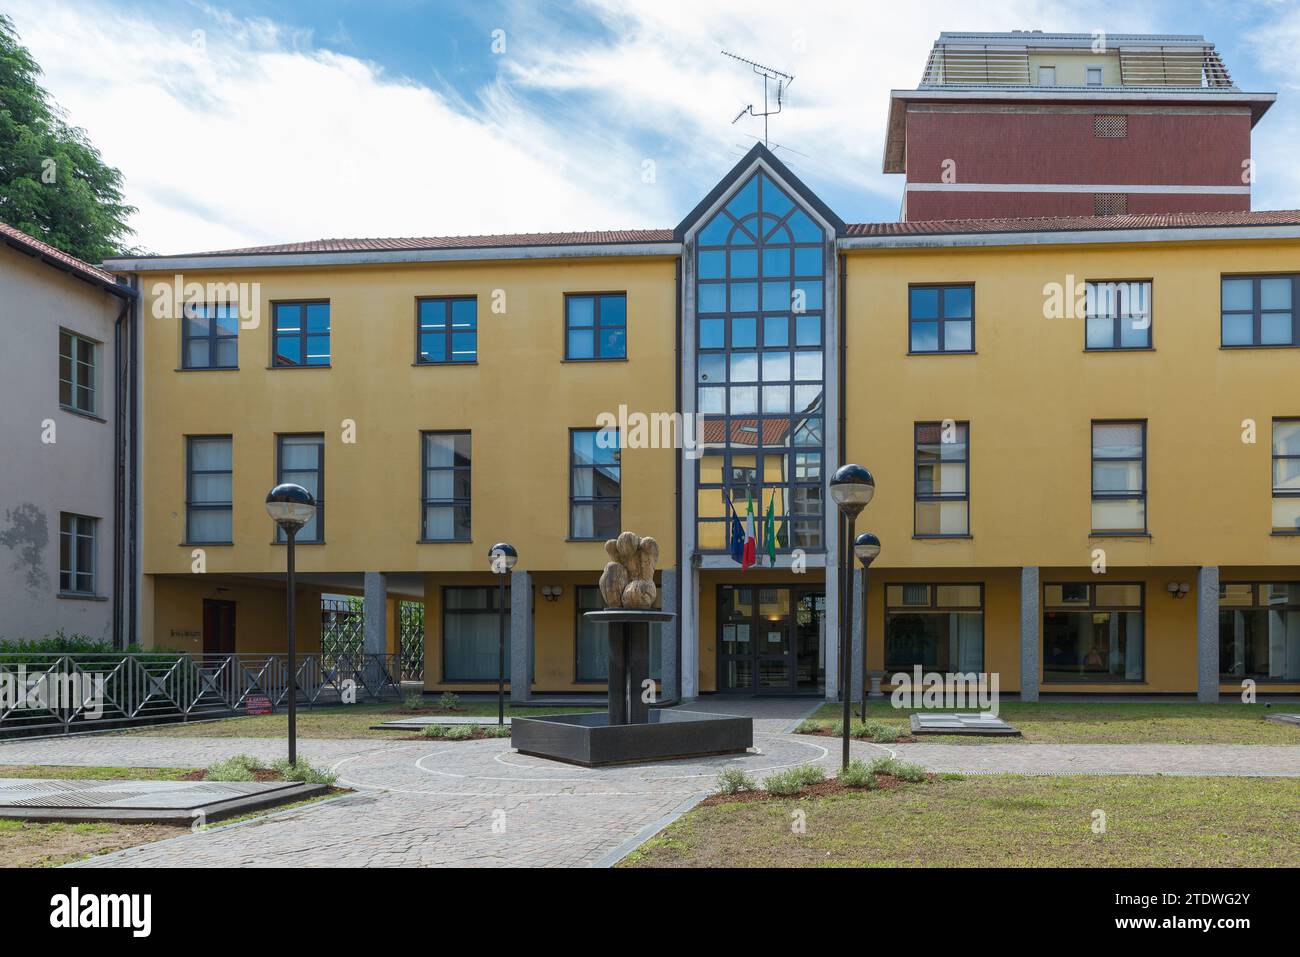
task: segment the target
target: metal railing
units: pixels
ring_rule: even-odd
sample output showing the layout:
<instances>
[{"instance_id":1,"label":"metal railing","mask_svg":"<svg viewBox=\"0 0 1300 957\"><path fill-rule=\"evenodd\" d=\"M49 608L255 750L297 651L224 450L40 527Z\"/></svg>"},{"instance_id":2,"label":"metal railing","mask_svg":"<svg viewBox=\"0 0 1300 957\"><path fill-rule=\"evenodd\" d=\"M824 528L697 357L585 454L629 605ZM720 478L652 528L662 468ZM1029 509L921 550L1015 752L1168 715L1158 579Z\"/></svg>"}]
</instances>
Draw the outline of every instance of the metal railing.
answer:
<instances>
[{"instance_id":1,"label":"metal railing","mask_svg":"<svg viewBox=\"0 0 1300 957\"><path fill-rule=\"evenodd\" d=\"M60 734L127 727L134 725L227 717L248 713L266 700L275 711L287 705L289 684L286 654L191 655L147 653L54 654L0 653L0 737ZM296 655L296 700L300 707L401 697L401 655L337 654L326 656L312 653Z\"/></svg>"}]
</instances>

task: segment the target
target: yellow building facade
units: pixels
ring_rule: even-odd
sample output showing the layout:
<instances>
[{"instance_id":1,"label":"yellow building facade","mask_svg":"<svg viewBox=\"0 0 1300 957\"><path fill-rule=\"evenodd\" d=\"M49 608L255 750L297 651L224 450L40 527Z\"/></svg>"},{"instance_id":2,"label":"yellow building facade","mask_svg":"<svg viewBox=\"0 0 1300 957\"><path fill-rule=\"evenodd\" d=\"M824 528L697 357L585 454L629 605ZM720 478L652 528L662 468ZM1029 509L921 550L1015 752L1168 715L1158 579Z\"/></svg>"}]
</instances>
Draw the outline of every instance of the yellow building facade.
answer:
<instances>
[{"instance_id":1,"label":"yellow building facade","mask_svg":"<svg viewBox=\"0 0 1300 957\"><path fill-rule=\"evenodd\" d=\"M319 649L321 594L365 596L367 651L393 651L397 600L423 604L425 689L467 692L496 686L498 599L488 548L508 540L521 556L509 579L509 684L515 700L604 689L601 638L581 622L605 559L604 533L624 528L658 538L660 599L679 619L656 636L657 673L665 700L715 693L840 695L839 527L826 482L843 461L871 469L878 492L857 523L884 543L867 577L856 570L852 636L854 694L865 666L887 686L897 670L998 675L1000 690L1032 699L1045 694L1196 694L1209 701L1253 681L1261 693L1300 690L1300 395L1295 385L1299 320L1289 311L1300 268L1300 217L1275 214L1169 215L1150 227L1093 220L1005 224L845 224L763 146L756 146L674 230L318 244L115 261L142 291L142 641L150 647L267 652L282 645L284 552L262 503L278 480L303 480L323 503L308 541L297 546L299 634ZM752 530L759 564L742 570L732 548ZM235 289L245 306L214 309L212 296ZM637 413L672 427L637 428Z\"/></svg>"}]
</instances>

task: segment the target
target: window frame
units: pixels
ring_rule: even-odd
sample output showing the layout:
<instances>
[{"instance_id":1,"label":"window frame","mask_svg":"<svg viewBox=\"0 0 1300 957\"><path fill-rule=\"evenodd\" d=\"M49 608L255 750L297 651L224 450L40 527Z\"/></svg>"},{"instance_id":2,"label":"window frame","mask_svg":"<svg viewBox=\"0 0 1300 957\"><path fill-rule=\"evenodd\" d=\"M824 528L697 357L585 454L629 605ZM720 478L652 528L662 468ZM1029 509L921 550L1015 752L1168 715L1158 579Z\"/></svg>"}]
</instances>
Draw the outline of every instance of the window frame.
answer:
<instances>
[{"instance_id":1,"label":"window frame","mask_svg":"<svg viewBox=\"0 0 1300 957\"><path fill-rule=\"evenodd\" d=\"M891 610L900 613L934 614L948 612L971 613L973 609L937 605L938 589L944 587L979 587L979 602L978 611L981 622L981 671L987 674L987 632L986 585L984 581L887 581L883 584L881 630L883 647L882 654L882 664L886 677L899 672L888 665L889 618ZM890 606L888 597L890 587L904 587L923 585L930 589L929 605L924 606ZM952 670L950 664L951 673L965 673Z\"/></svg>"},{"instance_id":2,"label":"window frame","mask_svg":"<svg viewBox=\"0 0 1300 957\"><path fill-rule=\"evenodd\" d=\"M59 512L59 596L80 598L97 597L98 571L99 521L97 517L68 512ZM80 541L89 537L90 563L90 572L78 572L79 559L82 554L83 547ZM69 569L65 570L63 566L63 544L66 537L68 544ZM79 578L89 576L89 589L78 588ZM88 536L81 532L82 522L89 523L90 532ZM72 531L65 530L65 521L72 519ZM70 587L64 588L64 576L68 576Z\"/></svg>"},{"instance_id":3,"label":"window frame","mask_svg":"<svg viewBox=\"0 0 1300 957\"><path fill-rule=\"evenodd\" d=\"M940 458L940 463L961 461L965 467L964 492L960 498L949 495L928 493L923 496L920 490L920 432L923 427L937 427L942 431L943 421L914 422L913 433L913 443L914 463L913 538L922 540L947 539L972 539L970 505L971 479L970 469L971 453L971 433L969 420L953 420L954 426L965 428L965 457L961 460L945 460ZM921 502L943 502L946 501L964 501L966 506L966 529L965 533L942 534L927 534L918 532L917 520L918 516L917 507Z\"/></svg>"},{"instance_id":4,"label":"window frame","mask_svg":"<svg viewBox=\"0 0 1300 957\"><path fill-rule=\"evenodd\" d=\"M333 316L332 303L329 298L273 300L269 303L271 312L270 331L270 369L332 369L333 357ZM307 340L309 336L317 337L324 335L329 339L330 357L328 362L312 364L305 362L298 364L280 362L277 348L279 308L293 306L299 308L300 326L298 333L285 333L286 336L296 335L299 340L304 361L307 355ZM330 330L326 333L317 333L309 334L307 327L306 306L324 304L329 310Z\"/></svg>"},{"instance_id":5,"label":"window frame","mask_svg":"<svg viewBox=\"0 0 1300 957\"><path fill-rule=\"evenodd\" d=\"M609 430L584 427L571 427L568 432L569 484L569 517L568 540L574 542L595 541L604 542L611 536L595 535L589 537L576 535L574 527L575 506L580 505L590 505L594 507L610 504L611 498L607 496L595 496L580 499L575 496L575 477L579 468L596 470L594 465L577 465L574 444L574 439L577 434L586 433L597 435L604 431L613 431L618 437L619 494L614 503L617 508L616 527L621 527L622 481L622 468L623 436L618 429Z\"/></svg>"},{"instance_id":6,"label":"window frame","mask_svg":"<svg viewBox=\"0 0 1300 957\"><path fill-rule=\"evenodd\" d=\"M1088 322L1092 317L1085 305L1084 330L1084 351L1091 353L1106 353L1154 351L1154 281L1150 278L1145 279L1113 279L1085 280L1085 288L1095 286L1145 284L1148 288L1147 296L1149 326L1144 330L1147 334L1147 344L1142 346L1121 346L1121 322L1126 318L1118 315L1098 318L1109 318L1111 325L1111 346L1093 346L1089 344L1088 333Z\"/></svg>"},{"instance_id":7,"label":"window frame","mask_svg":"<svg viewBox=\"0 0 1300 957\"><path fill-rule=\"evenodd\" d=\"M218 546L233 545L233 521L234 517L233 500L234 487L233 478L234 451L232 434L194 434L185 436L185 472L186 478L185 501L186 511L184 544L189 545ZM231 500L227 502L195 502L193 494L193 480L195 473L193 466L193 444L194 440L225 440L230 446L230 457L231 467L227 470L202 470L197 474L212 475L229 475L231 479ZM208 541L198 540L191 537L191 517L194 510L205 511L229 511L231 518L231 535L228 541Z\"/></svg>"},{"instance_id":8,"label":"window frame","mask_svg":"<svg viewBox=\"0 0 1300 957\"><path fill-rule=\"evenodd\" d=\"M238 337L240 322L237 305L233 303L187 303L182 307L181 324L181 344L180 371L237 371L239 367L239 356ZM209 324L207 334L202 336L192 336L189 329L190 310L197 306L203 310L224 306L234 309L236 332L229 334L217 334L213 315L204 315ZM189 360L189 345L193 342L207 342L210 361L218 352L216 345L222 341L230 341L234 343L235 353L235 361L233 365L217 365L210 362L205 365L191 364Z\"/></svg>"},{"instance_id":9,"label":"window frame","mask_svg":"<svg viewBox=\"0 0 1300 957\"><path fill-rule=\"evenodd\" d=\"M473 443L471 430L421 430L420 435L421 469L420 498L420 544L448 543L472 543L472 477ZM428 444L426 440L431 436L464 436L470 441L470 465L430 466L428 460ZM465 508L469 527L465 537L437 538L428 537L427 510L431 507ZM465 498L431 499L426 497L428 473L432 471L453 473L453 491L455 490L455 472L469 473L471 484L471 494ZM453 531L455 525L453 516Z\"/></svg>"},{"instance_id":10,"label":"window frame","mask_svg":"<svg viewBox=\"0 0 1300 957\"><path fill-rule=\"evenodd\" d=\"M1037 81L1035 85L1041 87L1057 87L1057 67L1054 65L1043 65L1041 64L1037 66ZM1050 71L1051 79L1050 83L1043 83L1044 71Z\"/></svg>"},{"instance_id":11,"label":"window frame","mask_svg":"<svg viewBox=\"0 0 1300 957\"><path fill-rule=\"evenodd\" d=\"M441 609L439 633L441 684L496 684L497 676L482 678L463 678L449 675L447 665L447 621L449 613L460 615L479 615L496 617L503 612L506 619L506 650L509 657L512 604L511 575L506 575L504 609L499 610L494 606L500 595L500 584L480 585L469 584L459 585L443 585L440 592ZM450 590L482 590L488 594L488 607L484 609L448 609L447 595ZM507 661L505 683L510 684L512 662Z\"/></svg>"},{"instance_id":12,"label":"window frame","mask_svg":"<svg viewBox=\"0 0 1300 957\"><path fill-rule=\"evenodd\" d=\"M1147 684L1146 668L1148 659L1146 583L1142 581L1094 581L1064 580L1041 582L1039 595L1040 607L1040 626L1039 653L1041 680L1044 685L1114 684L1127 685ZM1142 675L1137 678L1118 678L1109 676L1102 678L1087 678L1051 679L1047 677L1046 618L1048 611L1085 614L1093 614L1097 612L1116 613L1129 613L1136 610L1140 614L1142 635ZM1104 587L1137 587L1139 591L1139 602L1136 607L1111 604L1098 604L1096 597L1098 584ZM1071 586L1088 588L1088 604L1065 604L1049 606L1046 601L1047 588L1055 586L1067 587Z\"/></svg>"},{"instance_id":13,"label":"window frame","mask_svg":"<svg viewBox=\"0 0 1300 957\"><path fill-rule=\"evenodd\" d=\"M317 485L319 494L315 495L316 503L316 537L311 539L295 536L295 544L325 544L325 527L324 490L326 486L325 457L325 434L320 432L288 432L275 434L276 456L276 485L284 483L283 440L287 438L319 438L317 470ZM277 526L273 544L282 545L287 544L287 535ZM303 469L294 469L295 472L308 471Z\"/></svg>"},{"instance_id":14,"label":"window frame","mask_svg":"<svg viewBox=\"0 0 1300 957\"><path fill-rule=\"evenodd\" d=\"M1090 426L1090 537L1120 537L1149 536L1149 512L1148 461L1149 447L1148 422L1144 419L1092 419ZM1118 530L1112 529L1098 530L1093 523L1092 509L1097 501L1135 501L1140 499L1129 492L1098 492L1095 483L1097 462L1132 462L1133 458L1110 458L1098 459L1096 453L1095 427L1099 425L1140 425L1142 430L1141 481L1141 498L1143 517L1143 528Z\"/></svg>"},{"instance_id":15,"label":"window frame","mask_svg":"<svg viewBox=\"0 0 1300 957\"><path fill-rule=\"evenodd\" d=\"M478 298L476 294L464 295L440 295L415 297L415 366L470 366L478 364ZM472 333L474 337L474 358L466 360L456 360L449 358L455 354L452 348L454 330L452 319L453 306L458 302L473 302L475 315ZM424 333L422 322L422 312L425 303L442 303L444 312L445 328L441 334L434 332ZM441 335L444 341L446 360L423 359L422 337L426 335Z\"/></svg>"},{"instance_id":16,"label":"window frame","mask_svg":"<svg viewBox=\"0 0 1300 957\"><path fill-rule=\"evenodd\" d=\"M629 355L628 331L630 325L629 298L626 290L609 290L585 292L564 292L563 353L565 362L607 362L628 361ZM572 356L569 349L570 327L570 302L575 299L591 299L593 303L593 323L591 327L593 338L593 355L589 357ZM607 297L621 297L624 301L624 322L622 326L611 325L607 326L601 324L602 300ZM605 356L599 354L601 342L601 330L606 329L623 329L623 354L616 356ZM587 327L576 327L583 330Z\"/></svg>"},{"instance_id":17,"label":"window frame","mask_svg":"<svg viewBox=\"0 0 1300 957\"><path fill-rule=\"evenodd\" d=\"M59 342L58 352L60 363L65 358L69 359L71 379L65 381L60 367L58 376L59 388L59 405L62 410L75 414L100 419L100 400L98 384L100 375L100 349L104 343L62 326L58 330ZM89 365L89 383L82 382L77 371L86 365L78 356L78 344L89 346L91 358ZM78 404L78 392L83 389L88 390L90 398L90 408L84 408ZM61 394L65 383L69 386L69 402L64 402ZM63 350L64 336L68 340L71 353L65 357Z\"/></svg>"},{"instance_id":18,"label":"window frame","mask_svg":"<svg viewBox=\"0 0 1300 957\"><path fill-rule=\"evenodd\" d=\"M933 283L909 283L907 287L907 307L908 315L907 338L907 355L912 356L955 355L972 355L977 353L977 339L976 318L977 312L976 285L974 281L961 282ZM938 314L934 319L916 319L913 315L913 291L922 289L934 289L939 291ZM944 306L948 289L969 289L971 304L970 317L946 317ZM950 322L969 322L971 329L971 343L969 349L946 349L946 324ZM937 348L933 350L916 350L913 346L913 327L918 322L933 322L937 323Z\"/></svg>"},{"instance_id":19,"label":"window frame","mask_svg":"<svg viewBox=\"0 0 1300 957\"><path fill-rule=\"evenodd\" d=\"M1227 350L1300 348L1300 273L1282 272L1278 273L1220 273L1220 349ZM1288 279L1291 283L1291 341L1287 343L1262 343L1263 314L1281 313L1285 310L1263 310L1261 303L1261 282L1266 279ZM1252 306L1250 310L1235 309L1231 310L1224 309L1223 294L1224 282L1250 280L1252 284ZM1250 315L1252 322L1252 339L1251 343L1231 344L1224 342L1224 326L1223 319L1224 315Z\"/></svg>"},{"instance_id":20,"label":"window frame","mask_svg":"<svg viewBox=\"0 0 1300 957\"><path fill-rule=\"evenodd\" d=\"M1102 67L1098 66L1087 66L1085 69L1085 85L1089 87L1099 87L1104 85L1104 71ZM1092 83L1092 77L1095 73L1097 77L1097 83Z\"/></svg>"},{"instance_id":21,"label":"window frame","mask_svg":"<svg viewBox=\"0 0 1300 957\"><path fill-rule=\"evenodd\" d=\"M1293 424L1300 427L1300 417L1274 416L1271 421L1270 442L1270 477L1271 503L1279 499L1300 499L1300 490L1279 489L1276 484L1277 462L1282 461L1300 461L1300 455L1277 454L1276 435L1278 423ZM1293 528L1277 527L1270 518L1271 533L1278 536L1300 535L1300 526Z\"/></svg>"},{"instance_id":22,"label":"window frame","mask_svg":"<svg viewBox=\"0 0 1300 957\"><path fill-rule=\"evenodd\" d=\"M1217 599L1219 603L1219 618L1218 627L1222 629L1222 615L1236 611L1268 611L1278 606L1264 604L1261 599L1261 589L1277 585L1299 586L1300 582L1262 579L1221 581ZM1283 684L1294 683L1295 679L1286 677L1274 678L1248 673L1239 675L1223 671L1223 656L1220 648L1219 679L1221 683L1236 683L1248 679L1260 684ZM1225 605L1222 600L1224 591L1231 586L1247 586L1251 588L1251 604L1247 606L1231 604ZM1294 604L1282 602L1281 607L1288 610L1300 610L1300 601Z\"/></svg>"}]
</instances>

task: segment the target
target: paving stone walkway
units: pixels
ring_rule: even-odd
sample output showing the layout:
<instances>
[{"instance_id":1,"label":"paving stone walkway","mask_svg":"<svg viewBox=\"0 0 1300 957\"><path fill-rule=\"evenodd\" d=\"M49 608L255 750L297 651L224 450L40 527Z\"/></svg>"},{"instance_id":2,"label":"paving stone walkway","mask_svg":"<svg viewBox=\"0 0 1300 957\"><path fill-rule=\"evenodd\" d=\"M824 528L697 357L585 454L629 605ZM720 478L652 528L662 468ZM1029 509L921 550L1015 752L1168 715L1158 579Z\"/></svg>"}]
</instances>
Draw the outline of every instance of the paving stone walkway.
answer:
<instances>
[{"instance_id":1,"label":"paving stone walkway","mask_svg":"<svg viewBox=\"0 0 1300 957\"><path fill-rule=\"evenodd\" d=\"M836 739L786 734L817 702L783 700L692 702L690 710L753 715L758 753L624 767L589 769L568 766L513 753L506 738L461 742L305 740L299 745L303 759L335 769L356 794L240 824L130 849L84 862L79 866L588 866L609 862L671 815L712 791L720 769L737 766L758 779L779 768L813 762L833 771L839 755ZM868 759L890 753L937 770L1034 774L1131 773L1300 775L1300 748L1215 746L999 745L900 744L887 747L854 741L853 754ZM283 756L283 742L277 739L152 737L134 735L0 744L0 765L29 763L128 766L202 766L235 754L251 754L268 760Z\"/></svg>"}]
</instances>

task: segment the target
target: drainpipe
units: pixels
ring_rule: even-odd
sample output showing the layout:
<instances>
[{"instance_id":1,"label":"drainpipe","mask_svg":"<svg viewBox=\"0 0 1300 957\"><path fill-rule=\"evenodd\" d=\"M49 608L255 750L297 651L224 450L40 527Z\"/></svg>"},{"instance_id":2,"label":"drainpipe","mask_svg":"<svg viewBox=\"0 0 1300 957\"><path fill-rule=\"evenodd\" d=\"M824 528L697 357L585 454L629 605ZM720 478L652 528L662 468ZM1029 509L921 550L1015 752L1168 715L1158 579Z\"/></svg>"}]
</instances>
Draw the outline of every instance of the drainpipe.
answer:
<instances>
[{"instance_id":1,"label":"drainpipe","mask_svg":"<svg viewBox=\"0 0 1300 957\"><path fill-rule=\"evenodd\" d=\"M130 285L137 291L128 329L128 366L129 398L128 447L130 451L129 480L129 496L127 508L128 559L127 567L128 577L128 643L138 641L138 555L139 433L139 335L142 323L143 298L139 294L139 276L133 274Z\"/></svg>"},{"instance_id":2,"label":"drainpipe","mask_svg":"<svg viewBox=\"0 0 1300 957\"><path fill-rule=\"evenodd\" d=\"M116 650L124 650L123 589L124 577L123 556L125 514L125 435L124 420L125 410L126 357L123 351L124 327L132 302L128 299L124 301L114 324L114 471L113 562L112 628L113 646Z\"/></svg>"}]
</instances>

